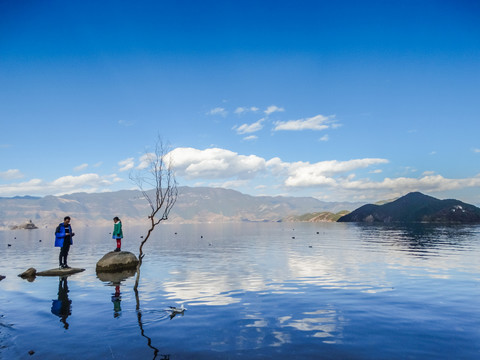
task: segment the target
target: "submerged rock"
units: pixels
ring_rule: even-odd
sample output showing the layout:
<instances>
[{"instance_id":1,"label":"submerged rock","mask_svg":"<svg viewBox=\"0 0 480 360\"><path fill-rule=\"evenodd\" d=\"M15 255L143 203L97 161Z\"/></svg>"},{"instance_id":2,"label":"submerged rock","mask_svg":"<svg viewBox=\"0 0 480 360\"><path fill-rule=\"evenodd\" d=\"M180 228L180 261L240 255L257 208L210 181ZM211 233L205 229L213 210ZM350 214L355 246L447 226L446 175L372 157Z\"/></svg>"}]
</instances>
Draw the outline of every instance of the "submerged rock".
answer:
<instances>
[{"instance_id":1,"label":"submerged rock","mask_svg":"<svg viewBox=\"0 0 480 360\"><path fill-rule=\"evenodd\" d=\"M36 273L36 276L63 276L70 275L81 272L85 271L85 269L81 268L64 268L62 269L58 268L54 268L56 269L52 269L39 272Z\"/></svg>"},{"instance_id":2,"label":"submerged rock","mask_svg":"<svg viewBox=\"0 0 480 360\"><path fill-rule=\"evenodd\" d=\"M32 281L34 280L36 276L64 276L73 274L85 271L85 269L81 268L68 268L64 269L56 268L38 272L35 268L30 268L18 275L19 277Z\"/></svg>"},{"instance_id":3,"label":"submerged rock","mask_svg":"<svg viewBox=\"0 0 480 360\"><path fill-rule=\"evenodd\" d=\"M115 252L113 251L106 254L98 261L96 265L96 269L97 273L102 272L119 272L130 269L135 269L139 261L133 253L125 251Z\"/></svg>"}]
</instances>

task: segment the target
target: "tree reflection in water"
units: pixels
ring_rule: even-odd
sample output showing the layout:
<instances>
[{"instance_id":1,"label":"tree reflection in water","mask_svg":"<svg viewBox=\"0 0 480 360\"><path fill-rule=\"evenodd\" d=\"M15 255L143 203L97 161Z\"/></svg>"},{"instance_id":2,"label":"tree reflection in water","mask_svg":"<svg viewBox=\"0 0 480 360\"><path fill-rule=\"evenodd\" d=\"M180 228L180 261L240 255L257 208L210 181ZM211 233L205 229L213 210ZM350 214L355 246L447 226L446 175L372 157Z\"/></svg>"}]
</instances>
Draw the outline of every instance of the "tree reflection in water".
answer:
<instances>
[{"instance_id":1,"label":"tree reflection in water","mask_svg":"<svg viewBox=\"0 0 480 360\"><path fill-rule=\"evenodd\" d=\"M156 359L158 355L159 349L152 345L152 340L150 337L146 335L143 327L142 318L142 313L140 309L139 310L138 296L137 299L137 317L139 326L141 333L141 335L147 339L147 345L154 351L154 355L153 359Z\"/></svg>"},{"instance_id":2,"label":"tree reflection in water","mask_svg":"<svg viewBox=\"0 0 480 360\"><path fill-rule=\"evenodd\" d=\"M115 286L115 291L112 295L111 300L114 305L114 317L116 318L120 317L121 313L121 286L122 282L131 277L135 275L135 269L130 270L119 272L110 273L102 272L97 272L98 279L104 282L108 282L108 285ZM153 359L157 359L160 350L152 344L152 340L149 336L145 334L145 331L142 319L142 311L140 305L140 299L138 289L136 289L135 292L136 305L136 309L138 325L140 330L141 336L147 339L147 346L153 350ZM160 355L160 359L169 359L171 355Z\"/></svg>"}]
</instances>

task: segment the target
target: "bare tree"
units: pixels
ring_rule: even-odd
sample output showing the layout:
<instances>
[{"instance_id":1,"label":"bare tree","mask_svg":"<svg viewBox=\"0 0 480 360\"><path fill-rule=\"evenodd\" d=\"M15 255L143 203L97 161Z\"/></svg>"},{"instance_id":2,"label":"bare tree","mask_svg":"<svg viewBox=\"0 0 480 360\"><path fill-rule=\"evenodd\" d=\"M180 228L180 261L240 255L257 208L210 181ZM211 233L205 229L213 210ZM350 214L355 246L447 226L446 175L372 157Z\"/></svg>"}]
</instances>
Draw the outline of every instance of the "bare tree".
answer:
<instances>
[{"instance_id":1,"label":"bare tree","mask_svg":"<svg viewBox=\"0 0 480 360\"><path fill-rule=\"evenodd\" d=\"M156 226L162 221L167 220L170 212L176 202L178 195L177 184L173 168L172 160L168 154L168 150L164 145L160 137L158 137L156 144L154 153L146 153L143 159L144 161L139 172L130 175L131 180L136 183L145 198L149 204L151 212L148 216L150 227L139 248L139 261L136 271L136 279L134 289L138 299L138 287L142 262L144 256L143 247L149 238Z\"/></svg>"}]
</instances>

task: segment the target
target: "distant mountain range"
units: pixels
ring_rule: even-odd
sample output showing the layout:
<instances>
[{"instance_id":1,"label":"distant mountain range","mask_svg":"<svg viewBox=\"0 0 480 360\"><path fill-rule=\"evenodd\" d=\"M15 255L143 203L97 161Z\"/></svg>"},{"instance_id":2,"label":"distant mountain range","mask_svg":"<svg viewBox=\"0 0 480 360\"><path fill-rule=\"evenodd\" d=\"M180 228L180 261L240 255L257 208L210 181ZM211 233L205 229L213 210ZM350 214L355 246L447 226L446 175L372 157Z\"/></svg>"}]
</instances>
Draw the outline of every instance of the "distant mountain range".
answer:
<instances>
[{"instance_id":1,"label":"distant mountain range","mask_svg":"<svg viewBox=\"0 0 480 360\"><path fill-rule=\"evenodd\" d=\"M419 192L412 192L394 201L381 205L367 204L340 218L337 222L380 222L384 223L399 222L421 222L444 223L480 223L480 208L454 199L440 200L430 196L425 195Z\"/></svg>"},{"instance_id":2,"label":"distant mountain range","mask_svg":"<svg viewBox=\"0 0 480 360\"><path fill-rule=\"evenodd\" d=\"M337 213L342 210L352 211L363 203L335 202L325 202L311 197L251 196L232 190L219 188L197 187L179 187L179 197L168 219L168 223L195 223L214 222L263 221L270 222L287 220L292 217L310 213L328 212ZM35 225L41 228L57 226L67 214L72 217L72 223L78 226L93 226L111 224L113 216L119 216L124 223L142 223L146 221L149 213L148 204L139 190L123 190L122 191L101 193L82 193L60 196L0 198L0 227L9 228L23 224L31 219Z\"/></svg>"}]
</instances>

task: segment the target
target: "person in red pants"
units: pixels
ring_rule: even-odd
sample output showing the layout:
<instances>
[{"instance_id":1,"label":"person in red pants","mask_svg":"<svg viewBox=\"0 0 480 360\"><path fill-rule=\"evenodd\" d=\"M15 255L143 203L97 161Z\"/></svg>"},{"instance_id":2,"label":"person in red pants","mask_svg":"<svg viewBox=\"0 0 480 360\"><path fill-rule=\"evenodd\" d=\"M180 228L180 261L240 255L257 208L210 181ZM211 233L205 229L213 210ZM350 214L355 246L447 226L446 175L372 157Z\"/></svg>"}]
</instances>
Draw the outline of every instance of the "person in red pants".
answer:
<instances>
[{"instance_id":1,"label":"person in red pants","mask_svg":"<svg viewBox=\"0 0 480 360\"><path fill-rule=\"evenodd\" d=\"M123 237L122 227L122 223L120 219L118 217L114 217L113 219L114 223L114 228L112 236L113 239L116 239L117 245L116 249L113 251L117 252L121 251L121 240Z\"/></svg>"}]
</instances>

